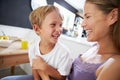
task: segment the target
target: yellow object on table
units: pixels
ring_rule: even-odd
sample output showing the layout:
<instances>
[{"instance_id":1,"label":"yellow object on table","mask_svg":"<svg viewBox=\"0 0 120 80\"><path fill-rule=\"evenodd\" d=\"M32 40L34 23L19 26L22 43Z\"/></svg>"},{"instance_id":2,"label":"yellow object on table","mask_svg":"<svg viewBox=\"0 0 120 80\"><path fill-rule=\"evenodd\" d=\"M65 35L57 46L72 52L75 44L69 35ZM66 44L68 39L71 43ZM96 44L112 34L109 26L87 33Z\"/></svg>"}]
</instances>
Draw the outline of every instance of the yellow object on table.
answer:
<instances>
[{"instance_id":1,"label":"yellow object on table","mask_svg":"<svg viewBox=\"0 0 120 80\"><path fill-rule=\"evenodd\" d=\"M21 48L23 49L27 49L28 47L28 41L22 40L21 43Z\"/></svg>"},{"instance_id":2,"label":"yellow object on table","mask_svg":"<svg viewBox=\"0 0 120 80\"><path fill-rule=\"evenodd\" d=\"M0 36L0 40L9 40L9 36Z\"/></svg>"}]
</instances>

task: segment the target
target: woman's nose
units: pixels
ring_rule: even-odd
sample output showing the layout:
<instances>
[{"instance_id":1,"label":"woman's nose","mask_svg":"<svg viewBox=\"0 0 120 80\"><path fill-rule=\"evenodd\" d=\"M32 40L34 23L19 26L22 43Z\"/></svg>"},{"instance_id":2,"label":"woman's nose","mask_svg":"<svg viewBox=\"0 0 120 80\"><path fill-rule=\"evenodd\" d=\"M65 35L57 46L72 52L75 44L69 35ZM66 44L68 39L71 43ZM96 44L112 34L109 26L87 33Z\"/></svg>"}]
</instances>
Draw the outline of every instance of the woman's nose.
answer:
<instances>
[{"instance_id":1,"label":"woman's nose","mask_svg":"<svg viewBox=\"0 0 120 80\"><path fill-rule=\"evenodd\" d=\"M86 23L84 19L81 24L81 28L82 26L84 28L86 25Z\"/></svg>"}]
</instances>

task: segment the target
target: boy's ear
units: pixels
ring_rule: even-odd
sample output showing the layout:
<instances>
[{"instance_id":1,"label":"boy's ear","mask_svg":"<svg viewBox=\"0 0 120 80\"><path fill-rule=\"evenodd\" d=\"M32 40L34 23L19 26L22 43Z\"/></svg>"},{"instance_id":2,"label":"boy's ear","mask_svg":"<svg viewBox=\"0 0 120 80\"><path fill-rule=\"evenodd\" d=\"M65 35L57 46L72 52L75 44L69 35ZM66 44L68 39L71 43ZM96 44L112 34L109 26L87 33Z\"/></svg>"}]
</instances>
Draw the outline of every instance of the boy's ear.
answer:
<instances>
[{"instance_id":1,"label":"boy's ear","mask_svg":"<svg viewBox=\"0 0 120 80\"><path fill-rule=\"evenodd\" d=\"M118 19L118 9L116 8L112 10L109 14L109 21L110 25L114 24Z\"/></svg>"},{"instance_id":2,"label":"boy's ear","mask_svg":"<svg viewBox=\"0 0 120 80\"><path fill-rule=\"evenodd\" d=\"M40 31L40 27L38 25L34 24L32 25L33 29L36 33L37 35Z\"/></svg>"}]
</instances>

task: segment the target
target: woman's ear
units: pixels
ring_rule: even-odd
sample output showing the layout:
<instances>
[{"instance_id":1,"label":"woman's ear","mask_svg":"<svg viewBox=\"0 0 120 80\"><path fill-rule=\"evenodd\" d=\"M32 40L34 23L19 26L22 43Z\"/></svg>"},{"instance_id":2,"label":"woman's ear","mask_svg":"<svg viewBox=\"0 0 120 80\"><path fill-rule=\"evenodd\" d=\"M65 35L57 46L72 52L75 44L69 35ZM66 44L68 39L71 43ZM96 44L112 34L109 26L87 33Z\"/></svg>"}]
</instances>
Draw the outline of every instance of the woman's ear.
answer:
<instances>
[{"instance_id":1,"label":"woman's ear","mask_svg":"<svg viewBox=\"0 0 120 80\"><path fill-rule=\"evenodd\" d=\"M110 12L108 16L109 16L109 20L107 21L109 21L109 25L111 25L115 23L118 19L118 9L116 8L114 9Z\"/></svg>"},{"instance_id":2,"label":"woman's ear","mask_svg":"<svg viewBox=\"0 0 120 80\"><path fill-rule=\"evenodd\" d=\"M37 34L39 35L40 31L40 26L36 24L34 24L32 25L33 29L36 33Z\"/></svg>"}]
</instances>

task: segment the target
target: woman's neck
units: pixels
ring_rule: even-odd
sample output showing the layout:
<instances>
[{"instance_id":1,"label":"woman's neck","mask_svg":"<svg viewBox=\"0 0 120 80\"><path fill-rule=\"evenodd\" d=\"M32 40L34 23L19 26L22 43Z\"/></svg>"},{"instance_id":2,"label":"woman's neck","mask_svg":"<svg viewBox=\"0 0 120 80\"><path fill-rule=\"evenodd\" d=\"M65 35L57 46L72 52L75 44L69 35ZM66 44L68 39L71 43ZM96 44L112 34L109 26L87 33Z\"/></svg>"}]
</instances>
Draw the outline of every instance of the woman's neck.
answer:
<instances>
[{"instance_id":1,"label":"woman's neck","mask_svg":"<svg viewBox=\"0 0 120 80\"><path fill-rule=\"evenodd\" d=\"M119 51L115 46L112 40L106 40L108 41L98 42L98 50L97 54L101 56L100 58L102 62L103 61L104 61L115 55L118 55L119 53Z\"/></svg>"},{"instance_id":2,"label":"woman's neck","mask_svg":"<svg viewBox=\"0 0 120 80\"><path fill-rule=\"evenodd\" d=\"M120 51L118 51L113 43L107 43L109 44L105 43L103 44L99 44L98 53L101 54L116 54Z\"/></svg>"},{"instance_id":3,"label":"woman's neck","mask_svg":"<svg viewBox=\"0 0 120 80\"><path fill-rule=\"evenodd\" d=\"M119 52L115 46L112 39L111 40L111 36L107 36L109 37L105 37L105 38L98 41L98 45L99 45L98 49L98 53L101 54L114 54Z\"/></svg>"}]
</instances>

